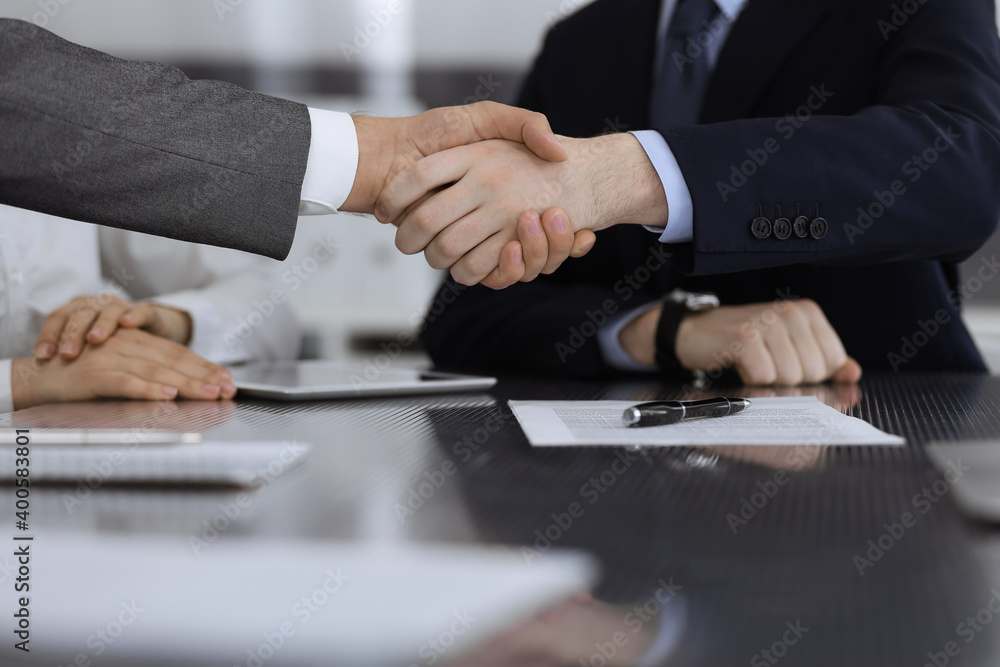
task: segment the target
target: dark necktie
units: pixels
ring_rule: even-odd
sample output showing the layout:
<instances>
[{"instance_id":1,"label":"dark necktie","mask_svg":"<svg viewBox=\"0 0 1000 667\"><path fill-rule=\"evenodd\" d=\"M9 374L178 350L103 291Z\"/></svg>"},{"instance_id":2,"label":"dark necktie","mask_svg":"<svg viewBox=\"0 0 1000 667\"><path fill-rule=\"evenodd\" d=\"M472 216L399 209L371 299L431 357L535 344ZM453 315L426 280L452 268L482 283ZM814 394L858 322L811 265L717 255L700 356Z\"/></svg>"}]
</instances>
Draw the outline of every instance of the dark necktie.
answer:
<instances>
[{"instance_id":1,"label":"dark necktie","mask_svg":"<svg viewBox=\"0 0 1000 667\"><path fill-rule=\"evenodd\" d=\"M697 122L710 72L706 46L719 37L708 27L720 12L713 0L680 0L674 12L665 36L661 59L654 74L651 109L652 125L659 127L692 124Z\"/></svg>"}]
</instances>

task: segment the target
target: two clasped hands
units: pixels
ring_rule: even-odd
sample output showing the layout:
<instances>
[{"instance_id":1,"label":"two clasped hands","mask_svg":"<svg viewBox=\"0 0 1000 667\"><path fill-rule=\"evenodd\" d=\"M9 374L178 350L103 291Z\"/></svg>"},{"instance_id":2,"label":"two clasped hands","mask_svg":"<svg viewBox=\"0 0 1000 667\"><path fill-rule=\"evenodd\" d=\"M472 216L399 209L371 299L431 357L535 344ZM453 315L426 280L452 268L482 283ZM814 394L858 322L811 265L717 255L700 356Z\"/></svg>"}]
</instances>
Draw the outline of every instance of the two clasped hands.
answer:
<instances>
[{"instance_id":1,"label":"two clasped hands","mask_svg":"<svg viewBox=\"0 0 1000 667\"><path fill-rule=\"evenodd\" d=\"M554 136L544 115L488 102L462 107L438 109L407 119L356 118L361 154L357 180L343 210L374 213L380 222L397 225L396 246L409 255L423 251L431 267L449 269L456 282L499 289L555 271L567 258L584 256L596 242L595 232L621 223L665 227L670 213L661 180L638 140L631 133L611 134L585 139ZM738 344L741 352L731 363L745 383L793 385L831 380L850 383L860 380L861 367L848 356L838 336L819 307L809 300L794 300L775 308L774 303L731 306L686 317L677 337L677 356L685 368L706 370L718 364L717 353ZM654 306L630 322L619 334L624 351L636 362L654 367L656 327L661 308ZM772 324L755 327L762 315Z\"/></svg>"},{"instance_id":2,"label":"two clasped hands","mask_svg":"<svg viewBox=\"0 0 1000 667\"><path fill-rule=\"evenodd\" d=\"M553 271L568 258L584 255L597 240L593 232L620 223L666 224L666 200L656 174L636 139L627 133L585 140L554 136L544 115L487 102L462 107L436 109L414 117L399 119L355 118L360 147L360 160L355 185L342 210L372 213L382 222L397 225L396 246L407 255L423 251L431 267L450 270L455 280L468 285L481 283L496 290ZM607 164L616 164L614 181L607 172ZM620 183L623 170L636 176Z\"/></svg>"}]
</instances>

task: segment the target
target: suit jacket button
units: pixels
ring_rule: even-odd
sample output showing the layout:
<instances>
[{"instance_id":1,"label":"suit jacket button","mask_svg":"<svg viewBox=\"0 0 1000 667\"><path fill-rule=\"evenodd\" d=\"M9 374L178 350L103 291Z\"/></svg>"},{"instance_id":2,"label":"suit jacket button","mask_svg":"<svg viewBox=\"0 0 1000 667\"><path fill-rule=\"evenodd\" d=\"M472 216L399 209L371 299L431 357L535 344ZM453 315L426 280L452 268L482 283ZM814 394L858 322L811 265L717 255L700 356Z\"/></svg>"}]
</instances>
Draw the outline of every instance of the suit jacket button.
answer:
<instances>
[{"instance_id":1,"label":"suit jacket button","mask_svg":"<svg viewBox=\"0 0 1000 667\"><path fill-rule=\"evenodd\" d=\"M770 221L767 218L759 217L754 219L751 225L751 230L754 236L758 239L766 239L772 234L772 226Z\"/></svg>"},{"instance_id":2,"label":"suit jacket button","mask_svg":"<svg viewBox=\"0 0 1000 667\"><path fill-rule=\"evenodd\" d=\"M798 216L793 223L793 228L795 235L799 238L806 238L809 234L809 230L810 220L805 216Z\"/></svg>"},{"instance_id":3,"label":"suit jacket button","mask_svg":"<svg viewBox=\"0 0 1000 667\"><path fill-rule=\"evenodd\" d=\"M780 217L773 222L773 232L776 238L780 240L786 240L792 235L792 225L788 218Z\"/></svg>"},{"instance_id":4,"label":"suit jacket button","mask_svg":"<svg viewBox=\"0 0 1000 667\"><path fill-rule=\"evenodd\" d=\"M820 240L824 238L828 231L828 223L823 217L817 217L810 223L810 235L816 240Z\"/></svg>"}]
</instances>

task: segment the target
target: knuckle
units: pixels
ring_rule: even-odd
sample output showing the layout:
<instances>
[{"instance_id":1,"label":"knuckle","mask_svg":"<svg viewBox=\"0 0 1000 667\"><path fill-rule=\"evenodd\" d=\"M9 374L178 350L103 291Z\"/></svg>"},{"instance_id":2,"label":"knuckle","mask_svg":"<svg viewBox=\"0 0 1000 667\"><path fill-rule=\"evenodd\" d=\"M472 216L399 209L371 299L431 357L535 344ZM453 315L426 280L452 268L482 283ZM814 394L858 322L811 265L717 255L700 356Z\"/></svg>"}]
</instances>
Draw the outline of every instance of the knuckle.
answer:
<instances>
[{"instance_id":1,"label":"knuckle","mask_svg":"<svg viewBox=\"0 0 1000 667\"><path fill-rule=\"evenodd\" d=\"M825 381L828 375L825 369L821 369L816 367L804 371L803 376L803 382L809 384L816 384Z\"/></svg>"},{"instance_id":2,"label":"knuckle","mask_svg":"<svg viewBox=\"0 0 1000 667\"><path fill-rule=\"evenodd\" d=\"M822 315L822 311L819 305L813 299L801 299L792 303L796 309L808 316Z\"/></svg>"},{"instance_id":3,"label":"knuckle","mask_svg":"<svg viewBox=\"0 0 1000 667\"><path fill-rule=\"evenodd\" d=\"M490 263L482 260L476 260L469 262L467 269L468 274L474 280L474 284L478 283L491 272L495 268L495 264Z\"/></svg>"},{"instance_id":4,"label":"knuckle","mask_svg":"<svg viewBox=\"0 0 1000 667\"><path fill-rule=\"evenodd\" d=\"M477 281L462 267L452 267L451 274L454 280L458 283L465 286L471 286L475 285Z\"/></svg>"},{"instance_id":5,"label":"knuckle","mask_svg":"<svg viewBox=\"0 0 1000 667\"><path fill-rule=\"evenodd\" d=\"M802 370L798 368L787 368L783 367L778 370L776 381L777 384L785 386L792 386L802 384L803 377Z\"/></svg>"},{"instance_id":6,"label":"knuckle","mask_svg":"<svg viewBox=\"0 0 1000 667\"><path fill-rule=\"evenodd\" d=\"M426 260L432 269L441 270L447 269L453 264L444 258L439 256L435 253L428 252L425 255Z\"/></svg>"},{"instance_id":7,"label":"knuckle","mask_svg":"<svg viewBox=\"0 0 1000 667\"><path fill-rule=\"evenodd\" d=\"M437 251L443 259L448 260L453 264L455 261L463 256L465 252L460 239L454 234L444 234L434 243Z\"/></svg>"},{"instance_id":8,"label":"knuckle","mask_svg":"<svg viewBox=\"0 0 1000 667\"><path fill-rule=\"evenodd\" d=\"M765 367L749 364L744 365L737 365L737 369L744 380L747 384L756 385L772 385L776 383L777 377L773 369Z\"/></svg>"},{"instance_id":9,"label":"knuckle","mask_svg":"<svg viewBox=\"0 0 1000 667\"><path fill-rule=\"evenodd\" d=\"M150 379L157 377L161 368L159 364L151 361L142 361L138 363L136 371L142 377Z\"/></svg>"},{"instance_id":10,"label":"knuckle","mask_svg":"<svg viewBox=\"0 0 1000 667\"><path fill-rule=\"evenodd\" d=\"M202 381L192 378L185 378L180 384L178 388L181 392L188 396L200 396L203 392Z\"/></svg>"},{"instance_id":11,"label":"knuckle","mask_svg":"<svg viewBox=\"0 0 1000 667\"><path fill-rule=\"evenodd\" d=\"M411 255L416 254L419 250L403 231L402 229L397 231L394 242L397 249L402 253L406 255Z\"/></svg>"},{"instance_id":12,"label":"knuckle","mask_svg":"<svg viewBox=\"0 0 1000 667\"><path fill-rule=\"evenodd\" d=\"M418 161L409 168L409 179L419 185L423 184L429 181L433 174L433 161L425 158Z\"/></svg>"},{"instance_id":13,"label":"knuckle","mask_svg":"<svg viewBox=\"0 0 1000 667\"><path fill-rule=\"evenodd\" d=\"M115 374L106 387L109 390L124 397L145 398L149 398L151 394L148 384L135 375Z\"/></svg>"},{"instance_id":14,"label":"knuckle","mask_svg":"<svg viewBox=\"0 0 1000 667\"><path fill-rule=\"evenodd\" d=\"M753 346L760 341L760 331L750 322L745 322L740 324L730 333L730 337L738 341L748 347Z\"/></svg>"},{"instance_id":15,"label":"knuckle","mask_svg":"<svg viewBox=\"0 0 1000 667\"><path fill-rule=\"evenodd\" d=\"M432 233L435 229L436 224L438 217L429 207L419 207L411 216L411 225L417 231L424 234Z\"/></svg>"}]
</instances>

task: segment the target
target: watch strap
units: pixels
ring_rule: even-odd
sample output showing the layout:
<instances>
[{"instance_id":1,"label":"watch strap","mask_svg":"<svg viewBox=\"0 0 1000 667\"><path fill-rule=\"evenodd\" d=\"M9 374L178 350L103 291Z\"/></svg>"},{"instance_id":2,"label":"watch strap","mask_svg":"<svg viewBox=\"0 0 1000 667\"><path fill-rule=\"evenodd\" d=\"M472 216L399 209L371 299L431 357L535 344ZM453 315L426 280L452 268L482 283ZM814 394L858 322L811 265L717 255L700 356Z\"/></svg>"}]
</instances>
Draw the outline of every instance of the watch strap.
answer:
<instances>
[{"instance_id":1,"label":"watch strap","mask_svg":"<svg viewBox=\"0 0 1000 667\"><path fill-rule=\"evenodd\" d=\"M669 300L662 304L661 312L655 335L655 359L658 366L664 374L674 375L685 372L679 361L676 352L676 338L682 320L690 311L685 303Z\"/></svg>"}]
</instances>

